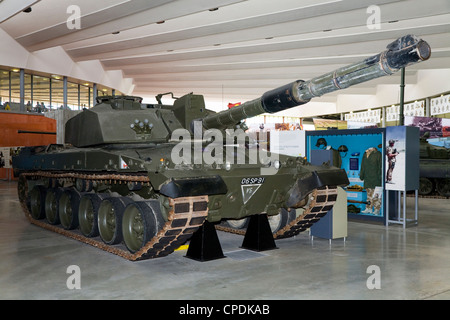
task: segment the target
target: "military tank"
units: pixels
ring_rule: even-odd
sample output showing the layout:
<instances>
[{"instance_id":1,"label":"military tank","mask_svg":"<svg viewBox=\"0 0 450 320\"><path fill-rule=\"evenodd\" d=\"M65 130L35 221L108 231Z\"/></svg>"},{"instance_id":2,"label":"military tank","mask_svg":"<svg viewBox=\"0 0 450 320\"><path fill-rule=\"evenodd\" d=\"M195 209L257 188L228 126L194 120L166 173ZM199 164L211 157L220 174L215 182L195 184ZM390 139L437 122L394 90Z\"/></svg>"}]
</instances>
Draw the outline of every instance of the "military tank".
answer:
<instances>
[{"instance_id":1,"label":"military tank","mask_svg":"<svg viewBox=\"0 0 450 320\"><path fill-rule=\"evenodd\" d=\"M420 139L420 179L419 194L424 195L430 195L436 191L441 196L446 197L450 197L450 150L449 148L432 145L427 140L429 137L429 133L425 133Z\"/></svg>"},{"instance_id":2,"label":"military tank","mask_svg":"<svg viewBox=\"0 0 450 320\"><path fill-rule=\"evenodd\" d=\"M332 208L337 198L337 187L349 184L345 171L328 165L313 166L301 158L267 153L252 142L240 139L236 132L246 130L244 119L265 113L274 113L306 103L315 97L379 77L392 74L402 68L430 57L431 49L426 42L408 34L389 44L386 50L362 61L339 69L307 81L299 80L265 93L259 98L218 113L206 109L203 96L191 93L175 99L173 105L161 104L161 95L157 96L157 105L142 105L140 97L116 96L99 97L95 107L86 109L68 121L65 128L65 144L22 148L13 159L14 172L18 178L18 195L26 217L34 224L99 248L133 261L168 255L185 242L205 223L217 223L224 220L235 221L238 225L245 217L266 215L274 218L273 238L290 237L309 228ZM293 214L295 208L305 209L301 215Z\"/></svg>"}]
</instances>

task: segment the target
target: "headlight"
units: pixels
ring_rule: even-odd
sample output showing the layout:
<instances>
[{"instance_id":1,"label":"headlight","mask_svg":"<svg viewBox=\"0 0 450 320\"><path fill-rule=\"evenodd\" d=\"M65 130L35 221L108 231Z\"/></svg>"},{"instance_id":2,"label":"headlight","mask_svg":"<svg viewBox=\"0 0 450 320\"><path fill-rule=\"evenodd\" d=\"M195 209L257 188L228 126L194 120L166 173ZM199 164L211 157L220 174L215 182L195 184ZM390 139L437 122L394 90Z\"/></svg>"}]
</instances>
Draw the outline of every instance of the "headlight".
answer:
<instances>
[{"instance_id":1,"label":"headlight","mask_svg":"<svg viewBox=\"0 0 450 320\"><path fill-rule=\"evenodd\" d=\"M226 162L225 165L225 167L226 171L230 171L231 169L231 163L230 162Z\"/></svg>"}]
</instances>

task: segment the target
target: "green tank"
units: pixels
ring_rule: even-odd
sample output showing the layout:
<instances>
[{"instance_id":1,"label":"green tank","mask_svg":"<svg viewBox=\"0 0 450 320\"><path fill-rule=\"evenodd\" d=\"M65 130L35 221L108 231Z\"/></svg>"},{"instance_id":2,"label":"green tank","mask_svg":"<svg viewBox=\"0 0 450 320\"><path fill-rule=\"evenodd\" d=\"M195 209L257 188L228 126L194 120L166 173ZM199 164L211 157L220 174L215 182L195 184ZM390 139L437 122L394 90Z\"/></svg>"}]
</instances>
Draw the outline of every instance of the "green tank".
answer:
<instances>
[{"instance_id":1,"label":"green tank","mask_svg":"<svg viewBox=\"0 0 450 320\"><path fill-rule=\"evenodd\" d=\"M265 93L260 98L218 113L207 109L202 95L190 94L175 99L173 105L162 105L161 95L157 95L158 105L143 105L139 97L117 96L101 97L92 109L86 109L68 121L65 128L65 144L23 148L13 159L14 172L18 178L18 195L26 216L33 224L92 245L130 260L138 260L166 256L188 240L205 223L217 224L224 221L236 231L245 227L247 217L266 215L270 217L272 234L275 239L292 236L309 228L332 208L337 198L337 187L348 185L348 180L345 171L328 165L313 166L301 158L274 154L266 151L242 133L247 129L243 120L264 113L273 113L306 103L315 97L393 73L404 67L430 57L431 50L426 42L408 34L389 44L386 50L374 56L307 81L299 80Z\"/></svg>"},{"instance_id":2,"label":"green tank","mask_svg":"<svg viewBox=\"0 0 450 320\"><path fill-rule=\"evenodd\" d=\"M445 147L441 147L430 144L427 140L429 137L429 133L425 133L423 137L420 140L420 181L419 194L424 195L429 195L436 191L440 195L444 197L450 197L450 149Z\"/></svg>"}]
</instances>

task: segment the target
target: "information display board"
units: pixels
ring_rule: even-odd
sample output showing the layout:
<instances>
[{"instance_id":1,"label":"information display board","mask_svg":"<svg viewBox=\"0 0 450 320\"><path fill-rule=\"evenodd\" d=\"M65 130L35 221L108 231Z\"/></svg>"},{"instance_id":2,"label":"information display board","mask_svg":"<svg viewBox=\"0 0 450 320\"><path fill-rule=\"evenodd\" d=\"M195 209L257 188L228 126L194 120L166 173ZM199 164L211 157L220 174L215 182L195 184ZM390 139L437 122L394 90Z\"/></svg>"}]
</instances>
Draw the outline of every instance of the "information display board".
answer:
<instances>
[{"instance_id":1,"label":"information display board","mask_svg":"<svg viewBox=\"0 0 450 320\"><path fill-rule=\"evenodd\" d=\"M385 128L375 128L373 129L358 129L315 131L306 131L306 138L307 158L309 162L316 153L314 150L331 150L333 154L330 164L345 170L349 179L350 184L344 189L347 193L347 210L349 217L357 219L371 220L385 223L385 208L384 185L385 164L384 160L385 148Z\"/></svg>"},{"instance_id":2,"label":"information display board","mask_svg":"<svg viewBox=\"0 0 450 320\"><path fill-rule=\"evenodd\" d=\"M385 164L386 170L385 189L389 190L406 191L419 189L419 160L420 149L419 140L419 128L407 126L386 127L386 151Z\"/></svg>"}]
</instances>

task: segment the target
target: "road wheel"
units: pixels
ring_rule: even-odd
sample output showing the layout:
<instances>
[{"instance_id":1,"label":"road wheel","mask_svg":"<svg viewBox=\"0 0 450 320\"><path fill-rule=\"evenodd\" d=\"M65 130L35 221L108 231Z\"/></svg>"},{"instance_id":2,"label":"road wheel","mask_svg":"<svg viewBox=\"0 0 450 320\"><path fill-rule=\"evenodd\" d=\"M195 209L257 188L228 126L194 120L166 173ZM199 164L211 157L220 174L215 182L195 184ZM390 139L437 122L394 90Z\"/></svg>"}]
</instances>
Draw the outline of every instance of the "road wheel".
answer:
<instances>
[{"instance_id":1,"label":"road wheel","mask_svg":"<svg viewBox=\"0 0 450 320\"><path fill-rule=\"evenodd\" d=\"M39 220L45 218L45 203L46 189L44 186L40 185L35 185L31 191L29 196L30 210L31 215L35 220Z\"/></svg>"},{"instance_id":2,"label":"road wheel","mask_svg":"<svg viewBox=\"0 0 450 320\"><path fill-rule=\"evenodd\" d=\"M446 178L442 179L437 179L436 187L439 194L444 197L450 197L450 180L449 178Z\"/></svg>"},{"instance_id":3,"label":"road wheel","mask_svg":"<svg viewBox=\"0 0 450 320\"><path fill-rule=\"evenodd\" d=\"M124 211L122 223L122 231L124 243L130 252L135 253L140 249L158 233L158 227L157 220L154 212L148 204L144 202L135 202L129 204Z\"/></svg>"},{"instance_id":4,"label":"road wheel","mask_svg":"<svg viewBox=\"0 0 450 320\"><path fill-rule=\"evenodd\" d=\"M123 239L122 232L122 221L123 215L125 208L132 200L126 197L113 197L111 198L107 198L102 201L99 208L98 215L98 226L101 239L107 244L111 245L120 243Z\"/></svg>"},{"instance_id":5,"label":"road wheel","mask_svg":"<svg viewBox=\"0 0 450 320\"><path fill-rule=\"evenodd\" d=\"M81 197L80 201L78 213L79 224L80 230L83 235L87 237L94 237L99 235L98 226L98 217L97 219L99 205L102 199L98 194L85 194Z\"/></svg>"},{"instance_id":6,"label":"road wheel","mask_svg":"<svg viewBox=\"0 0 450 320\"><path fill-rule=\"evenodd\" d=\"M45 201L45 215L48 222L53 225L57 225L60 224L59 209L59 203L60 197L63 192L63 188L51 188L53 189L48 189L46 194Z\"/></svg>"},{"instance_id":7,"label":"road wheel","mask_svg":"<svg viewBox=\"0 0 450 320\"><path fill-rule=\"evenodd\" d=\"M434 186L432 181L430 179L426 178L420 178L419 193L421 195L426 195L430 194L434 190Z\"/></svg>"},{"instance_id":8,"label":"road wheel","mask_svg":"<svg viewBox=\"0 0 450 320\"><path fill-rule=\"evenodd\" d=\"M78 215L78 211L80 202L81 194L72 188L71 190L65 190L61 195L59 202L59 212L61 224L65 230L70 230L75 229L79 226Z\"/></svg>"}]
</instances>

